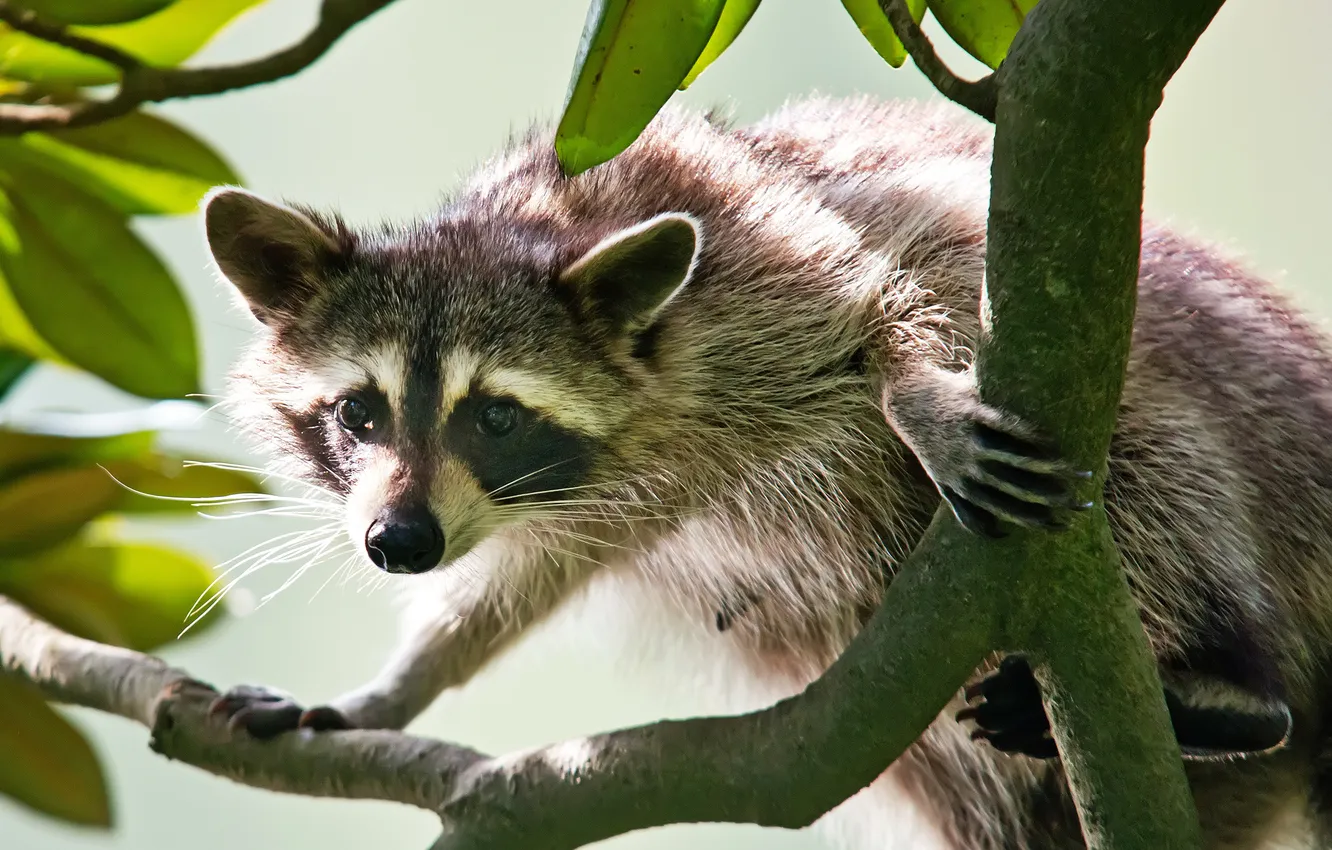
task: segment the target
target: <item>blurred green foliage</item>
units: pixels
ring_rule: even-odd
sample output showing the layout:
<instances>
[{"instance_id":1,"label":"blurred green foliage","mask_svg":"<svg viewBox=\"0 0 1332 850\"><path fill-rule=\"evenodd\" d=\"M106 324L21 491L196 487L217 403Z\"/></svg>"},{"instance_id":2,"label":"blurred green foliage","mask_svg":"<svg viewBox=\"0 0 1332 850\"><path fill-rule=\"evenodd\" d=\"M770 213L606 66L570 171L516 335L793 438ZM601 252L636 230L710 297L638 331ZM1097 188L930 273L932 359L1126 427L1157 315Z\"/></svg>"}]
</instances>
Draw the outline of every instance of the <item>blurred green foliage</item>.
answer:
<instances>
[{"instance_id":1,"label":"blurred green foliage","mask_svg":"<svg viewBox=\"0 0 1332 850\"><path fill-rule=\"evenodd\" d=\"M184 297L166 264L133 232L131 216L191 214L210 186L240 181L228 164L203 141L161 117L140 111L86 128L0 137L0 401L38 363L49 362L86 371L133 395L149 399L182 399L199 389L198 339ZM181 458L156 448L154 407L105 425L95 417L61 414L25 430L0 426L0 592L73 635L142 651L152 651L180 635L187 614L214 579L211 569L192 555L162 547L119 541L115 533L118 518L143 513L193 515L193 501L260 489L250 475L206 466L186 466ZM112 809L101 766L90 743L28 683L0 674L0 792L50 816L85 825L109 825ZM155 65L175 65L197 51L217 30L260 0L25 0L21 5L82 35L116 45ZM117 72L102 62L0 26L0 101L12 103L69 102L86 96L80 88L115 82ZM192 629L196 634L217 617L210 615Z\"/></svg>"}]
</instances>

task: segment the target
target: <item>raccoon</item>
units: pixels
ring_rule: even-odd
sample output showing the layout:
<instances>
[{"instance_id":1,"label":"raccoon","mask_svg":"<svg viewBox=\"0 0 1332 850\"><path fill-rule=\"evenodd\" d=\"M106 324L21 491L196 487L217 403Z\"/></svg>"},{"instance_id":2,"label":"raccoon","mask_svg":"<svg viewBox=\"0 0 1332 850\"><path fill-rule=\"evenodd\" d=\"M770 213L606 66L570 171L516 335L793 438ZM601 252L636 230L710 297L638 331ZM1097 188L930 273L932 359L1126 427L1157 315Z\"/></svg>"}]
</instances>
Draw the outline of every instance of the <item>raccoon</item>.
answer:
<instances>
[{"instance_id":1,"label":"raccoon","mask_svg":"<svg viewBox=\"0 0 1332 850\"><path fill-rule=\"evenodd\" d=\"M943 499L967 530L991 535L1015 525L1056 530L1086 504L1085 481L1023 419L980 402L971 369L984 267L990 131L944 105L817 99L792 104L748 128L684 111L663 113L622 156L571 179L561 175L548 132L534 130L481 169L424 222L355 230L335 216L222 187L205 201L205 233L217 266L261 324L257 340L235 370L229 393L238 422L273 452L277 467L324 489L345 504L347 534L373 566L399 576L410 600L407 635L374 681L316 709L260 687L235 688L214 707L261 738L296 728L400 728L591 583L620 578L705 633L732 673L774 698L796 693L825 670L862 626ZM1332 841L1332 772L1322 760L1332 614L1332 365L1323 339L1265 283L1212 249L1151 225L1144 232L1134 340L1103 501L1161 674L1209 848L1286 847ZM835 817L858 819L866 847L910 846L908 823L923 823L937 846L957 850L1084 847L1033 676L1020 656L989 661L912 748Z\"/></svg>"}]
</instances>

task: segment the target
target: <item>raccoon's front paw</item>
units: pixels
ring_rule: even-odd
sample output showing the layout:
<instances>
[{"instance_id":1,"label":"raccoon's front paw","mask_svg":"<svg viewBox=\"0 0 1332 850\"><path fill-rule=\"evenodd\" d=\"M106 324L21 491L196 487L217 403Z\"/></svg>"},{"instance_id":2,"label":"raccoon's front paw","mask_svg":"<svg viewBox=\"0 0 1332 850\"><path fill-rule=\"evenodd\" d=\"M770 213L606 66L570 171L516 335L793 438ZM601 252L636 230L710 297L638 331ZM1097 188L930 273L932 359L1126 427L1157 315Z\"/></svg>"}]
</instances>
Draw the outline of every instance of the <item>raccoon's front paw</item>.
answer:
<instances>
[{"instance_id":1,"label":"raccoon's front paw","mask_svg":"<svg viewBox=\"0 0 1332 850\"><path fill-rule=\"evenodd\" d=\"M262 687L238 685L214 700L209 710L210 714L227 716L230 729L247 731L254 738L265 739L301 728L323 731L353 728L352 724L337 710L327 707L304 709L287 695Z\"/></svg>"},{"instance_id":2,"label":"raccoon's front paw","mask_svg":"<svg viewBox=\"0 0 1332 850\"><path fill-rule=\"evenodd\" d=\"M965 697L969 705L954 715L959 722L972 721L976 727L971 736L973 740L983 740L1002 752L1017 753L1040 759L1048 759L1057 756L1057 749L1050 733L1050 724L1044 708L1038 683L1027 661L1020 656L1007 656L997 670L966 689Z\"/></svg>"},{"instance_id":3,"label":"raccoon's front paw","mask_svg":"<svg viewBox=\"0 0 1332 850\"><path fill-rule=\"evenodd\" d=\"M943 452L944 461L931 470L935 482L959 522L970 531L992 537L1004 537L1001 520L1021 526L1061 530L1067 525L1070 511L1086 510L1093 504L1077 494L1078 486L1091 478L1091 472L1075 470L1029 428L1013 418L983 407L971 418L960 424L953 449Z\"/></svg>"}]
</instances>

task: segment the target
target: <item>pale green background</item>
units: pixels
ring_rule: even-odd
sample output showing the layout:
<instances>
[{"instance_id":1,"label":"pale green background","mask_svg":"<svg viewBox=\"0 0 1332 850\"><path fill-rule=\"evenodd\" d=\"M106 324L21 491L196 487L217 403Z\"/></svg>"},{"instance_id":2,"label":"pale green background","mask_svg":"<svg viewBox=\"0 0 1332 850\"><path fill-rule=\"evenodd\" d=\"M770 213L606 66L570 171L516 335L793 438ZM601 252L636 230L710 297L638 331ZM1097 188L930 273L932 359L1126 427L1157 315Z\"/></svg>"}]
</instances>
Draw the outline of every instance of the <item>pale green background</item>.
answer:
<instances>
[{"instance_id":1,"label":"pale green background","mask_svg":"<svg viewBox=\"0 0 1332 850\"><path fill-rule=\"evenodd\" d=\"M170 105L166 111L216 143L257 191L341 207L357 222L423 213L462 172L531 120L557 115L585 11L585 0L481 2L402 0L354 32L317 66L293 80L220 98ZM1241 250L1323 316L1332 311L1332 290L1323 269L1332 227L1332 171L1326 160L1332 112L1325 39L1332 30L1332 5L1325 0L1231 0L1170 88L1149 148L1148 210ZM117 830L109 836L60 827L0 801L0 850L315 848L425 848L435 836L432 816L387 804L298 799L250 790L152 755L143 728L79 711L76 719L93 737L113 781ZM498 752L690 709L690 697L646 665L616 664L593 619L570 618L524 645L460 695L442 700L414 729ZM275 684L309 699L327 698L371 675L392 641L393 625L387 596L333 585L310 601L323 576L312 575L268 606L166 656L221 686L243 681ZM754 117L806 91L933 97L915 69L890 70L873 54L835 0L768 0L734 48L682 99L700 105L732 100L741 120ZM145 222L141 230L166 254L188 291L203 336L207 387L213 391L249 328L211 281L196 219ZM687 826L631 835L600 845L620 849L792 850L824 846L815 835L728 826ZM230 28L202 57L211 61L240 59L288 42L312 21L315 0L275 0ZM19 391L15 406L115 410L135 403L83 377L44 371ZM285 528L257 522L143 527L137 533L168 537L219 561ZM247 458L220 422L210 418L201 429L176 440L193 451ZM278 576L252 585L257 593L273 587ZM958 67L975 72L952 51L944 52Z\"/></svg>"}]
</instances>

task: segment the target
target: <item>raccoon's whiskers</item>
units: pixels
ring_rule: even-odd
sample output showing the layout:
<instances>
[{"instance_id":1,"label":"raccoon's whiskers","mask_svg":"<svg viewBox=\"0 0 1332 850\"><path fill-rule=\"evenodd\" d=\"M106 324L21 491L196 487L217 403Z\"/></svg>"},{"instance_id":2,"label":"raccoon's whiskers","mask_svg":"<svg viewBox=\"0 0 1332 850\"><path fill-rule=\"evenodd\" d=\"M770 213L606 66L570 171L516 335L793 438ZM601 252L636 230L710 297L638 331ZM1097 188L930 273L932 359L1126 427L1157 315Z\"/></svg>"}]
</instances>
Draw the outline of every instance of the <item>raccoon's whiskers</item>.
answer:
<instances>
[{"instance_id":1,"label":"raccoon's whiskers","mask_svg":"<svg viewBox=\"0 0 1332 850\"><path fill-rule=\"evenodd\" d=\"M316 589L308 601L313 602L326 587L340 575L343 571L357 560L360 555L350 539L345 538L338 544L324 554L323 558L330 558L344 551L350 550L348 557L341 562Z\"/></svg>"},{"instance_id":2,"label":"raccoon's whiskers","mask_svg":"<svg viewBox=\"0 0 1332 850\"><path fill-rule=\"evenodd\" d=\"M557 553L601 567L606 567L605 563L587 554L564 549L549 544L542 539L537 529L526 529L539 546L543 549L548 556L552 558L552 562L558 566L558 560L554 559L552 553Z\"/></svg>"},{"instance_id":3,"label":"raccoon's whiskers","mask_svg":"<svg viewBox=\"0 0 1332 850\"><path fill-rule=\"evenodd\" d=\"M600 490L604 491L619 487L629 488L633 485L640 485L660 476L650 475L643 475L619 479L581 484L543 490L525 492L494 500L502 504L518 498L527 499L538 496L547 496L586 490Z\"/></svg>"},{"instance_id":4,"label":"raccoon's whiskers","mask_svg":"<svg viewBox=\"0 0 1332 850\"><path fill-rule=\"evenodd\" d=\"M339 523L331 522L314 528L285 533L252 547L219 566L219 574L204 590L186 615L187 624L180 634L182 636L213 609L243 580L258 571L274 563L296 560L312 550L316 558L334 537L328 533L338 528ZM226 580L238 570L242 571L234 579ZM270 593L263 601L272 597Z\"/></svg>"},{"instance_id":5,"label":"raccoon's whiskers","mask_svg":"<svg viewBox=\"0 0 1332 850\"><path fill-rule=\"evenodd\" d=\"M642 552L640 548L609 542L589 534L565 528L560 528L542 525L534 522L528 524L529 530L570 539L574 541L601 548L615 549L638 554Z\"/></svg>"},{"instance_id":6,"label":"raccoon's whiskers","mask_svg":"<svg viewBox=\"0 0 1332 850\"><path fill-rule=\"evenodd\" d=\"M286 505L276 507L236 513L220 514L213 514L202 512L197 513L202 518L216 520L225 520L246 519L259 516L280 516L297 518L320 519L335 518L341 516L342 510L338 507L299 505Z\"/></svg>"},{"instance_id":7,"label":"raccoon's whiskers","mask_svg":"<svg viewBox=\"0 0 1332 850\"><path fill-rule=\"evenodd\" d=\"M260 467L230 462L184 461L184 467L200 467L251 474L261 478L269 478L288 482L312 491L340 504L345 503L345 498L334 492L319 486L304 478ZM345 479L332 473L345 483Z\"/></svg>"},{"instance_id":8,"label":"raccoon's whiskers","mask_svg":"<svg viewBox=\"0 0 1332 850\"><path fill-rule=\"evenodd\" d=\"M497 497L502 492L553 468L563 464L568 463L579 458L567 458L534 470L518 477L505 484L493 489L488 495L493 499Z\"/></svg>"},{"instance_id":9,"label":"raccoon's whiskers","mask_svg":"<svg viewBox=\"0 0 1332 850\"><path fill-rule=\"evenodd\" d=\"M308 559L284 580L280 586L262 597L257 607L261 607L266 604L304 575L308 570L323 559L330 552L330 547L335 552L350 541L338 536L325 536L313 552L308 555ZM305 557L305 553L301 552L302 557ZM335 541L339 541L335 546Z\"/></svg>"},{"instance_id":10,"label":"raccoon's whiskers","mask_svg":"<svg viewBox=\"0 0 1332 850\"><path fill-rule=\"evenodd\" d=\"M159 501L189 504L194 507L223 507L232 505L260 503L286 503L299 505L306 509L315 508L341 508L325 500L309 499L268 494L243 492L217 496L175 496L151 493L132 487L119 479L105 467L99 464L99 466L116 485L128 492L141 497Z\"/></svg>"}]
</instances>

